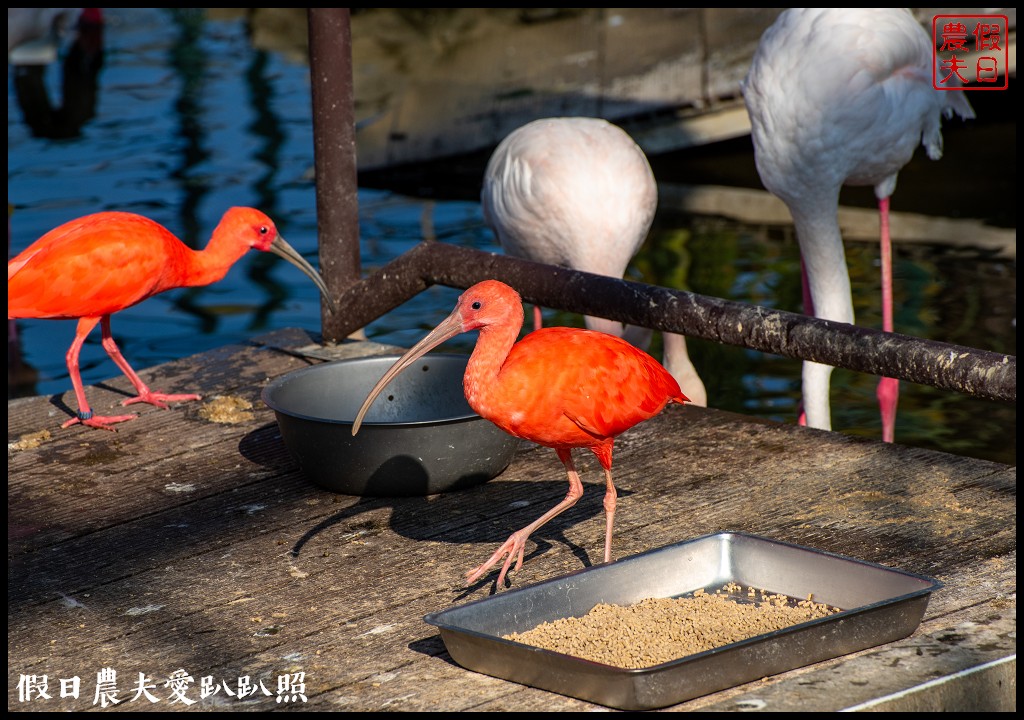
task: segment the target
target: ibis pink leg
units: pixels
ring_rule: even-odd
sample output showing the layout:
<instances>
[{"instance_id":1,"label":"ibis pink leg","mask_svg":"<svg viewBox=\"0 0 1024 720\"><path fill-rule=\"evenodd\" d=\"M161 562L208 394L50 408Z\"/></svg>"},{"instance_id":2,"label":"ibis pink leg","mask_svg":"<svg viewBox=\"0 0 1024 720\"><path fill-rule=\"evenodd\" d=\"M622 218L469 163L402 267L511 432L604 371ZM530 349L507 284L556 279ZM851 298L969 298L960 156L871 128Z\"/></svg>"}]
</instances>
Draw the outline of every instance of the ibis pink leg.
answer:
<instances>
[{"instance_id":1,"label":"ibis pink leg","mask_svg":"<svg viewBox=\"0 0 1024 720\"><path fill-rule=\"evenodd\" d=\"M502 586L506 575L514 559L516 559L515 573L521 568L524 558L525 544L530 535L547 522L577 503L583 493L583 486L572 461L570 449L556 449L558 456L566 467L570 488L564 500L529 525L514 533L481 565L467 573L466 584L471 584L481 577L503 557L507 555L497 581L498 588ZM606 554L610 551L606 546Z\"/></svg>"},{"instance_id":2,"label":"ibis pink leg","mask_svg":"<svg viewBox=\"0 0 1024 720\"><path fill-rule=\"evenodd\" d=\"M607 563L611 561L611 549L613 530L614 518L616 506L617 493L613 482L610 468L605 468L606 482L606 494L603 502L606 515L606 532L605 541L604 562Z\"/></svg>"},{"instance_id":3,"label":"ibis pink leg","mask_svg":"<svg viewBox=\"0 0 1024 720\"><path fill-rule=\"evenodd\" d=\"M78 407L77 416L63 423L61 427L66 428L76 424L82 424L90 427L115 431L110 425L133 419L138 416L133 414L117 416L102 416L94 415L86 398L80 372L79 358L82 345L91 330L100 322L100 318L90 317L84 317L79 320L74 340L66 355L66 360L77 401Z\"/></svg>"},{"instance_id":4,"label":"ibis pink leg","mask_svg":"<svg viewBox=\"0 0 1024 720\"><path fill-rule=\"evenodd\" d=\"M167 402L199 400L200 396L196 394L167 394L151 391L136 373L123 356L113 339L110 327L110 319L108 315L102 319L102 345L112 359L132 383L139 396L122 401L122 406L140 402L148 403L163 409L168 409Z\"/></svg>"}]
</instances>

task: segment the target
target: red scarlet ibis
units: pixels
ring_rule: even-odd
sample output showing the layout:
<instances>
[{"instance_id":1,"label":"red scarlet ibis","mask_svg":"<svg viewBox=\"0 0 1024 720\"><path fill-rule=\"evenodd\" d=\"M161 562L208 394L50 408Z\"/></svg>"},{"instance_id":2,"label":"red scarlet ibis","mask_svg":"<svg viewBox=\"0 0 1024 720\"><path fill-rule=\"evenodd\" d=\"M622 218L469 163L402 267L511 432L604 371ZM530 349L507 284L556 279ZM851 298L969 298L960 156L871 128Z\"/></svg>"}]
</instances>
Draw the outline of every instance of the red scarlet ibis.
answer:
<instances>
[{"instance_id":1,"label":"red scarlet ibis","mask_svg":"<svg viewBox=\"0 0 1024 720\"><path fill-rule=\"evenodd\" d=\"M657 207L657 184L643 150L620 127L596 117L560 117L535 120L513 131L495 149L486 168L481 194L483 215L505 252L516 257L622 279L629 264L647 238ZM664 363L693 404L707 406L706 389L689 357L684 335L664 334ZM649 346L652 330L603 318L586 317L587 328L619 336L644 350ZM535 308L535 329L541 325L539 308Z\"/></svg>"},{"instance_id":2,"label":"red scarlet ibis","mask_svg":"<svg viewBox=\"0 0 1024 720\"><path fill-rule=\"evenodd\" d=\"M805 311L824 319L853 324L854 316L849 277L837 215L841 185L872 185L879 203L884 331L893 331L891 256L888 212L898 173L922 143L930 159L939 160L942 152L941 119L956 114L967 120L975 115L962 90L937 90L932 86L935 61L933 40L907 9L816 9L786 9L762 36L742 89L750 117L757 169L766 188L786 202L794 221L802 258L805 283ZM831 430L829 390L832 367L805 361L801 380L807 426ZM884 377L877 386L885 441L893 442L899 381Z\"/></svg>"},{"instance_id":3,"label":"red scarlet ibis","mask_svg":"<svg viewBox=\"0 0 1024 720\"><path fill-rule=\"evenodd\" d=\"M559 327L539 329L516 341L524 320L520 294L504 283L487 279L462 293L453 312L393 365L370 392L357 415L351 432L356 435L366 412L382 389L400 372L440 343L462 332L480 330L464 378L464 392L471 409L510 434L554 449L566 469L570 486L566 498L529 525L516 532L481 565L467 573L467 585L474 582L505 557L497 582L501 586L514 558L517 570L522 566L527 538L539 527L572 506L581 498L584 489L571 457L572 448L586 448L593 452L605 470L606 488L604 503L606 518L604 561L611 561L612 530L617 496L611 471L614 438L635 425L658 414L667 404L688 402L674 378L652 357L620 338L596 331Z\"/></svg>"},{"instance_id":4,"label":"red scarlet ibis","mask_svg":"<svg viewBox=\"0 0 1024 720\"><path fill-rule=\"evenodd\" d=\"M311 278L334 310L326 286L314 269L280 236L273 222L264 213L251 208L238 207L227 210L203 251L193 251L161 225L143 216L122 212L102 212L75 219L48 232L8 263L8 318L78 319L77 332L66 358L78 405L77 416L61 425L65 427L80 423L95 428L114 430L111 425L132 419L136 415L96 416L88 405L79 371L79 353L88 333L101 323L103 347L136 388L137 396L122 402L122 406L142 401L165 409L170 402L201 399L195 394L172 395L151 391L128 364L115 343L110 330L110 315L169 289L207 285L223 278L232 265L251 248L272 252L291 262Z\"/></svg>"}]
</instances>

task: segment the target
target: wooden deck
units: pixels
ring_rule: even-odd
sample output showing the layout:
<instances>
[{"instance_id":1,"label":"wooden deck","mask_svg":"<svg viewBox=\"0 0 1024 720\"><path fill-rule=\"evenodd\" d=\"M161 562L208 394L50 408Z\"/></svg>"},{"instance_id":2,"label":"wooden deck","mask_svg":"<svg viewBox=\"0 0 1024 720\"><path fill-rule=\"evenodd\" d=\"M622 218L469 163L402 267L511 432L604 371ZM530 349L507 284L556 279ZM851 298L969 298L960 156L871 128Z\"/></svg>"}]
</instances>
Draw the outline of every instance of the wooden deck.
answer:
<instances>
[{"instance_id":1,"label":"wooden deck","mask_svg":"<svg viewBox=\"0 0 1024 720\"><path fill-rule=\"evenodd\" d=\"M143 371L151 386L167 391L199 391L205 399L164 410L138 405L140 417L112 433L80 428L60 429L74 395L9 400L8 706L17 710L83 710L97 707L97 673L114 668L120 709L488 711L601 710L600 706L470 672L453 663L426 614L491 594L495 575L467 589L460 580L510 533L565 496L567 483L553 451L525 446L502 476L470 490L436 496L398 499L339 496L314 488L299 472L258 394L269 379L320 360L301 356L313 340L294 329ZM745 531L936 577L945 587L933 595L922 626L910 638L682 703L673 710L1015 710L1016 468L769 422L709 409L677 406L623 435L615 447L619 503L614 551L619 558L673 542L725 530ZM512 577L512 587L521 587L598 561L603 533L601 476L593 458L581 459L586 492L580 504L535 534L524 569ZM126 396L127 382L121 377L86 390L102 412ZM297 679L302 672L305 699L277 703L279 678ZM197 704L173 703L167 679L181 669L193 679L184 695ZM337 357L388 350L372 343L353 342L312 356ZM20 698L25 678L45 679L47 697ZM61 697L62 680L80 678L78 697ZM232 696L243 677L258 691L244 700ZM146 677L154 701L136 695L140 673ZM203 677L217 684L219 692L200 700ZM223 403L235 411L212 415Z\"/></svg>"}]
</instances>

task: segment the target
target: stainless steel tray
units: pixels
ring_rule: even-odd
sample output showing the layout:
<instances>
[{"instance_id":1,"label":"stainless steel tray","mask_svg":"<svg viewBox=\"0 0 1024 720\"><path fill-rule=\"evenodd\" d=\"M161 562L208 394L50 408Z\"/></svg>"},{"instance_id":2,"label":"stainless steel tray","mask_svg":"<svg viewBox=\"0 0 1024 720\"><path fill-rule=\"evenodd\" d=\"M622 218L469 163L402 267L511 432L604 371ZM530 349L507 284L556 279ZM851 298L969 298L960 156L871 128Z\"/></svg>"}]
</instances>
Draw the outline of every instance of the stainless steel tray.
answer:
<instances>
[{"instance_id":1,"label":"stainless steel tray","mask_svg":"<svg viewBox=\"0 0 1024 720\"><path fill-rule=\"evenodd\" d=\"M931 592L942 586L937 580L847 557L743 533L725 532L681 542L425 616L425 622L438 627L451 657L463 668L623 710L644 710L663 707L782 672L903 638L913 633L923 618ZM678 597L702 588L711 593L730 582L802 599L813 593L814 601L841 608L842 612L651 667L631 670L615 667L503 639L506 634L526 631L546 621L584 615L599 603L629 605L650 597Z\"/></svg>"}]
</instances>

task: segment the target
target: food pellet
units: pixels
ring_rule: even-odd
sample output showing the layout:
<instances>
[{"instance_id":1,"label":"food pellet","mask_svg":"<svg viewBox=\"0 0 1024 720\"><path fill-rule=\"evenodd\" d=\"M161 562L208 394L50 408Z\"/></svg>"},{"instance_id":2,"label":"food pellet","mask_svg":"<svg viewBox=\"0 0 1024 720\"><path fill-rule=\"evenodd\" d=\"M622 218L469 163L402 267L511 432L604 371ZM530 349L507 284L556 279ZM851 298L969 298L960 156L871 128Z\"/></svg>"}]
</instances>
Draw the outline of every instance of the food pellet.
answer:
<instances>
[{"instance_id":1,"label":"food pellet","mask_svg":"<svg viewBox=\"0 0 1024 720\"><path fill-rule=\"evenodd\" d=\"M649 598L628 606L599 604L582 617L560 619L542 624L526 632L506 635L506 639L613 666L629 669L645 668L840 612L838 608L815 602L812 595L800 601L761 589L747 588L745 592L752 601L737 602L732 596L744 590L740 585L730 583L714 593L697 590L691 596L675 598Z\"/></svg>"}]
</instances>

